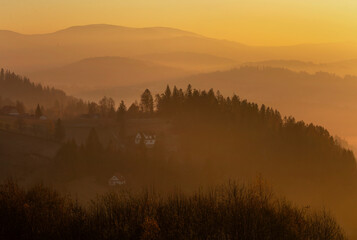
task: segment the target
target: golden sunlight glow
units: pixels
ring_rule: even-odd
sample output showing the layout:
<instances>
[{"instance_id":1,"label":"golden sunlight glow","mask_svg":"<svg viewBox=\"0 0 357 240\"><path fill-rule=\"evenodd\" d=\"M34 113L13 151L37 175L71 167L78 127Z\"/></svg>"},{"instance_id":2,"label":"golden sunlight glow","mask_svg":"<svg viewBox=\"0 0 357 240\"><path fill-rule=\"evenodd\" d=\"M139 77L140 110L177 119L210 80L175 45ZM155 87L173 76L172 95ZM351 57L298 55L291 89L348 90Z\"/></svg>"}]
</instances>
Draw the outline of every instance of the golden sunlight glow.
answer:
<instances>
[{"instance_id":1,"label":"golden sunlight glow","mask_svg":"<svg viewBox=\"0 0 357 240\"><path fill-rule=\"evenodd\" d=\"M133 27L161 26L178 28L199 33L210 37L230 40L253 45L286 45L304 43L343 42L354 42L357 38L357 1L349 0L204 0L131 0L127 1L119 0L31 0L1 0L0 29L11 30L22 33L44 33L51 32L74 25L82 25L98 23L103 23Z\"/></svg>"}]
</instances>

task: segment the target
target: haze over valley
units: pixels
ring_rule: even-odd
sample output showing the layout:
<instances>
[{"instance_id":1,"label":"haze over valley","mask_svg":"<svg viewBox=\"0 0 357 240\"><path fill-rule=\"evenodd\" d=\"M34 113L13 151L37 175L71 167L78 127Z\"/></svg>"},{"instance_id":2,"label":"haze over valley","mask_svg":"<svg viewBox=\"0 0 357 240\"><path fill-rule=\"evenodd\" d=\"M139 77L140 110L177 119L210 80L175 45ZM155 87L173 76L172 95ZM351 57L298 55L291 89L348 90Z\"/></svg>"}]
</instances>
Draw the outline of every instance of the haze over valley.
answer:
<instances>
[{"instance_id":1,"label":"haze over valley","mask_svg":"<svg viewBox=\"0 0 357 240\"><path fill-rule=\"evenodd\" d=\"M273 0L268 4L261 0L236 2L227 0L204 2L200 0L185 2L133 0L125 3L111 0L62 2L30 0L20 3L5 0L4 13L0 14L0 239L6 239L176 239L275 239L279 240L314 239L334 240L357 239L357 37L355 30L357 4L353 2L335 3Z\"/></svg>"},{"instance_id":2,"label":"haze over valley","mask_svg":"<svg viewBox=\"0 0 357 240\"><path fill-rule=\"evenodd\" d=\"M198 34L176 29L159 27L153 28L129 28L103 24L72 27L54 33L37 35L24 35L7 31L0 32L0 41L4 42L1 47L0 65L29 77L33 81L56 87L65 90L68 94L88 100L97 100L103 96L112 96L116 101L123 100L131 103L145 88L150 87L157 92L164 88L167 84L181 86L190 83L202 89L216 88L225 94L236 93L245 98L279 108L284 115L291 115L299 119L325 126L333 133L348 141L354 149L357 145L357 130L355 123L357 119L356 103L356 81L353 76L357 73L357 60L352 60L357 54L357 48L352 44L318 44L277 47L254 47L232 42L208 38ZM249 66L261 69L245 68Z\"/></svg>"}]
</instances>

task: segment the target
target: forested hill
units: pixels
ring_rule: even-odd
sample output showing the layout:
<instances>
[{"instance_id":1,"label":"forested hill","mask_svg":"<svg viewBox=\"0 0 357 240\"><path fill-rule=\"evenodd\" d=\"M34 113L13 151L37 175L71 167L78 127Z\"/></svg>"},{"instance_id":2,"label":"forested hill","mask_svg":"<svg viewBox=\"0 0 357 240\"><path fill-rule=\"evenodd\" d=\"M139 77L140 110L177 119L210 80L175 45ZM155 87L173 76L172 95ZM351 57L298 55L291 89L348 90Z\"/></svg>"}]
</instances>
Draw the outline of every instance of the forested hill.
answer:
<instances>
[{"instance_id":1,"label":"forested hill","mask_svg":"<svg viewBox=\"0 0 357 240\"><path fill-rule=\"evenodd\" d=\"M20 76L14 73L7 70L1 69L0 74L0 96L2 100L2 104L0 101L0 105L8 104L9 102L20 101L24 103L26 107L30 108L34 108L38 104L39 104L47 108L53 107L56 104L61 104L63 105L73 98L66 95L63 91L38 84L31 82L28 78Z\"/></svg>"},{"instance_id":2,"label":"forested hill","mask_svg":"<svg viewBox=\"0 0 357 240\"><path fill-rule=\"evenodd\" d=\"M301 121L297 121L292 117L282 117L278 111L268 107L243 100L237 96L229 97L223 97L219 92L215 93L212 89L208 91L200 91L189 87L186 91L167 88L163 94L157 95L157 114L174 122L178 132L182 133L182 145L187 158L204 161L208 180L214 182L225 176L235 176L243 174L260 172L289 189L297 189L304 188L305 193L323 192L328 195L334 191L348 194L355 190L357 177L356 172L356 161L353 153L349 150L344 149L329 133L325 128Z\"/></svg>"}]
</instances>

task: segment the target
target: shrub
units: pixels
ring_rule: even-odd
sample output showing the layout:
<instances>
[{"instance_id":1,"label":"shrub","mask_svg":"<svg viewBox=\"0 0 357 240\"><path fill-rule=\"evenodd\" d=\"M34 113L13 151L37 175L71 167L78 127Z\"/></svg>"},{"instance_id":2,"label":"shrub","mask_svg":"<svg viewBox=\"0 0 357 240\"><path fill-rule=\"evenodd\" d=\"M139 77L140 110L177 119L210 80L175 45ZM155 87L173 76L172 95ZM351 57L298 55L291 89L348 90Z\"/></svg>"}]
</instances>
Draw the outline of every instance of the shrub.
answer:
<instances>
[{"instance_id":1,"label":"shrub","mask_svg":"<svg viewBox=\"0 0 357 240\"><path fill-rule=\"evenodd\" d=\"M298 208L286 200L275 197L271 190L261 183L248 185L230 183L190 194L176 193L164 195L155 194L148 191L136 193L122 190L110 192L95 199L86 207L82 206L67 196L63 196L56 191L41 185L37 185L26 190L18 186L14 181L9 180L0 185L0 239L7 239L173 239L285 239L310 239L341 240L345 238L342 230L333 218L325 211L315 211L305 208Z\"/></svg>"}]
</instances>

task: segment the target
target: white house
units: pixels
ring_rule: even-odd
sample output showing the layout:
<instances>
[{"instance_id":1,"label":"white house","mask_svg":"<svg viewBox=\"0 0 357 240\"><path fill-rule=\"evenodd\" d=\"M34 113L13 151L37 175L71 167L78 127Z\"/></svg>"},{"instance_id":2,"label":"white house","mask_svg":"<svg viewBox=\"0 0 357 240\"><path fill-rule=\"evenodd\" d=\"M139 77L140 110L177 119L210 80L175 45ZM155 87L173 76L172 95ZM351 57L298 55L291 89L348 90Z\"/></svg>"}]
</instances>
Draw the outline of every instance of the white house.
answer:
<instances>
[{"instance_id":1,"label":"white house","mask_svg":"<svg viewBox=\"0 0 357 240\"><path fill-rule=\"evenodd\" d=\"M42 120L47 120L48 118L44 115L42 115L42 117L41 115L39 119Z\"/></svg>"},{"instance_id":2,"label":"white house","mask_svg":"<svg viewBox=\"0 0 357 240\"><path fill-rule=\"evenodd\" d=\"M109 185L110 186L118 186L126 184L126 180L125 179L122 175L118 174L117 174L113 176L109 179L108 183Z\"/></svg>"},{"instance_id":3,"label":"white house","mask_svg":"<svg viewBox=\"0 0 357 240\"><path fill-rule=\"evenodd\" d=\"M20 115L16 108L12 108L9 112L8 115L13 116L19 116Z\"/></svg>"},{"instance_id":4,"label":"white house","mask_svg":"<svg viewBox=\"0 0 357 240\"><path fill-rule=\"evenodd\" d=\"M135 144L140 144L143 140L143 142L147 148L153 148L156 142L156 137L155 135L151 135L143 133L137 133L136 137L135 138Z\"/></svg>"}]
</instances>

